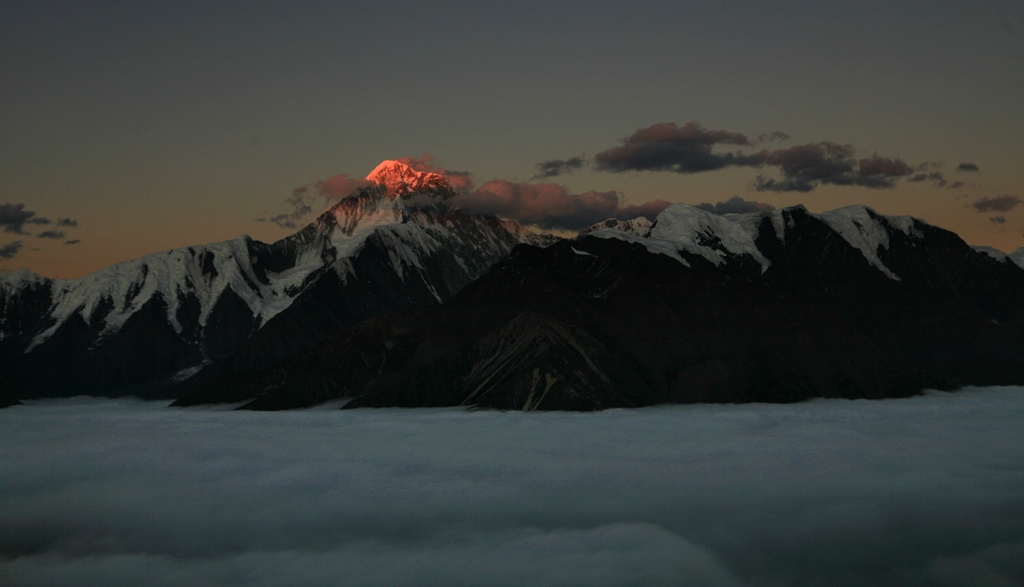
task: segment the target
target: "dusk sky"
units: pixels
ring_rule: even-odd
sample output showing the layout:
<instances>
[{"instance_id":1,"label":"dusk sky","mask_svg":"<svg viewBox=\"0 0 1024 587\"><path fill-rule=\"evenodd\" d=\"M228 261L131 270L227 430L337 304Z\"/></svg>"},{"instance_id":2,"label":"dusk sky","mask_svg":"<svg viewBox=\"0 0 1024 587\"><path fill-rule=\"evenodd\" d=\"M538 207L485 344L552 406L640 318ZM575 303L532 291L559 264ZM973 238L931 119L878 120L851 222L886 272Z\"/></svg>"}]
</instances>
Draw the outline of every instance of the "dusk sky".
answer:
<instances>
[{"instance_id":1,"label":"dusk sky","mask_svg":"<svg viewBox=\"0 0 1024 587\"><path fill-rule=\"evenodd\" d=\"M443 3L323 2L107 2L4 1L0 12L0 271L27 268L50 277L76 277L143 254L248 235L270 243L295 231L279 224L305 224L330 203L314 186L341 174L362 178L382 160L411 157L441 169L471 173L472 188L558 207L567 202L575 215L554 221L532 209L519 220L568 230L606 196L619 198L618 209L654 202L769 204L776 207L805 204L813 213L859 203L885 214L909 214L958 233L969 243L1011 251L1024 245L1024 3L1019 1L822 3L818 2ZM294 189L314 185L302 196L312 210L295 216ZM523 209L506 201L505 213L513 217Z\"/></svg>"}]
</instances>

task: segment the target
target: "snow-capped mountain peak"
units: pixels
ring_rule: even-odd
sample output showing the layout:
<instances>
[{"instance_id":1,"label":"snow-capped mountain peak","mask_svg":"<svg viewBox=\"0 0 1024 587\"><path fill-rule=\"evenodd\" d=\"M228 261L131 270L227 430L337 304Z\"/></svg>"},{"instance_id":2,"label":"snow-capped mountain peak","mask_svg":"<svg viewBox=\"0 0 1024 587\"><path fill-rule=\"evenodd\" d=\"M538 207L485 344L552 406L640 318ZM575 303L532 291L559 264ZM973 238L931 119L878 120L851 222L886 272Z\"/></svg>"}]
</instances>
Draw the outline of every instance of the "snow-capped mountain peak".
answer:
<instances>
[{"instance_id":1,"label":"snow-capped mountain peak","mask_svg":"<svg viewBox=\"0 0 1024 587\"><path fill-rule=\"evenodd\" d=\"M397 160L384 160L365 179L371 183L384 186L386 195L390 199L408 196L415 193L427 193L449 197L458 193L442 175L436 173L418 171L407 165Z\"/></svg>"}]
</instances>

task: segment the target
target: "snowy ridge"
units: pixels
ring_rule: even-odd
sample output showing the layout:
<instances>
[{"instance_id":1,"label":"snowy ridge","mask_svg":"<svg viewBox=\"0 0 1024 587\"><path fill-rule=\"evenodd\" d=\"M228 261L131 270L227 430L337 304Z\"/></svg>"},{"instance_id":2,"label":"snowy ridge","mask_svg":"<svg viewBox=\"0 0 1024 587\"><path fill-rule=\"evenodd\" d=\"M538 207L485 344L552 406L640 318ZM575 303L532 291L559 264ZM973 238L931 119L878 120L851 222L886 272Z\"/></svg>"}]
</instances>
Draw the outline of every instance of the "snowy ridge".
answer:
<instances>
[{"instance_id":1,"label":"snowy ridge","mask_svg":"<svg viewBox=\"0 0 1024 587\"><path fill-rule=\"evenodd\" d=\"M178 309L192 296L199 304L199 326L205 326L210 313L223 293L229 288L243 300L253 313L263 322L287 307L292 300L291 291L302 282L309 273L323 265L304 258L290 269L279 274L268 273L262 282L253 267L251 245L256 242L245 235L229 241L166 251L117 264L81 278L70 280L56 280L52 282L53 304L49 315L57 321L51 327L36 335L26 353L44 342L74 314L78 314L88 323L94 320L98 311L106 312L100 337L110 336L120 330L129 317L158 294L167 306L167 320L180 334L183 328L178 319Z\"/></svg>"},{"instance_id":2,"label":"snowy ridge","mask_svg":"<svg viewBox=\"0 0 1024 587\"><path fill-rule=\"evenodd\" d=\"M15 292L27 287L36 286L49 283L51 279L37 274L27 269L19 269L21 270L0 273L0 292L7 294Z\"/></svg>"},{"instance_id":3,"label":"snowy ridge","mask_svg":"<svg viewBox=\"0 0 1024 587\"><path fill-rule=\"evenodd\" d=\"M678 250L679 250L678 243L672 240L638 236L630 233L614 229L599 229L588 234L597 238L611 239L615 239L630 243L640 244L653 254L661 254L672 258L690 268L690 263L680 256Z\"/></svg>"},{"instance_id":4,"label":"snowy ridge","mask_svg":"<svg viewBox=\"0 0 1024 587\"><path fill-rule=\"evenodd\" d=\"M1013 253L1008 254L1008 258L1017 265L1023 269L1024 269L1024 247L1021 247L1012 252Z\"/></svg>"},{"instance_id":5,"label":"snowy ridge","mask_svg":"<svg viewBox=\"0 0 1024 587\"><path fill-rule=\"evenodd\" d=\"M717 215L687 204L675 204L662 211L646 233L640 232L646 219L640 218L632 221L606 220L581 231L580 237L590 235L602 238L611 238L643 244L652 252L671 256L685 262L677 253L682 251L702 257L717 266L729 261L730 257L747 255L759 263L764 273L772 263L757 248L756 241L765 219L769 219L779 241L785 243L787 230L794 228L792 212L808 213L803 206L754 213ZM896 230L913 239L922 239L923 235L917 226L920 221L908 216L883 216L864 206L850 206L819 214L809 214L823 222L841 238L862 253L867 261L889 278L898 281L899 277L881 262L878 251L889 249L892 232ZM1013 261L1024 268L1024 247L1008 257L1018 256Z\"/></svg>"},{"instance_id":6,"label":"snowy ridge","mask_svg":"<svg viewBox=\"0 0 1024 587\"><path fill-rule=\"evenodd\" d=\"M1009 259L1009 255L995 248L986 246L972 246L971 248L978 252L986 254L998 261L1005 262Z\"/></svg>"},{"instance_id":7,"label":"snowy ridge","mask_svg":"<svg viewBox=\"0 0 1024 587\"><path fill-rule=\"evenodd\" d=\"M716 266L726 262L729 255L750 255L761 265L763 273L770 266L770 262L761 254L754 241L757 235L756 225L743 221L753 215L737 215L721 216L684 204L673 204L660 213L650 231L650 238L675 242L678 248L703 257ZM759 219L760 215L752 217Z\"/></svg>"},{"instance_id":8,"label":"snowy ridge","mask_svg":"<svg viewBox=\"0 0 1024 587\"><path fill-rule=\"evenodd\" d=\"M894 228L909 236L920 239L924 237L915 227L913 218L909 216L882 216L864 206L849 206L817 215L816 216L825 222L851 245L861 251L870 264L876 267L891 279L899 281L901 279L881 262L878 256L878 248L889 249L889 227Z\"/></svg>"},{"instance_id":9,"label":"snowy ridge","mask_svg":"<svg viewBox=\"0 0 1024 587\"><path fill-rule=\"evenodd\" d=\"M979 252L984 253L997 260L1003 262L1010 262L1024 270L1024 247L1019 248L1011 253L1008 254L992 247L984 246L972 246L971 248Z\"/></svg>"}]
</instances>

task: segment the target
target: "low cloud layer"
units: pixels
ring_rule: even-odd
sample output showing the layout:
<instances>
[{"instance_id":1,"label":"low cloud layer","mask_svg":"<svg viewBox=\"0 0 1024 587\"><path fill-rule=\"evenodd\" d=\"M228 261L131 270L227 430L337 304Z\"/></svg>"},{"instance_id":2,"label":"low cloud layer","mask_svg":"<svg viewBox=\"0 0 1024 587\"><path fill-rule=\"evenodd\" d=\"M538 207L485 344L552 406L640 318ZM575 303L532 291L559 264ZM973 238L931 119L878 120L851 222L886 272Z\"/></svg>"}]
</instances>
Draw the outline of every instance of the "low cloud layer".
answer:
<instances>
[{"instance_id":1,"label":"low cloud layer","mask_svg":"<svg viewBox=\"0 0 1024 587\"><path fill-rule=\"evenodd\" d=\"M977 164L971 163L960 163L957 167L957 172L969 172L980 173L980 170Z\"/></svg>"},{"instance_id":2,"label":"low cloud layer","mask_svg":"<svg viewBox=\"0 0 1024 587\"><path fill-rule=\"evenodd\" d=\"M695 207L718 215L751 213L776 209L771 204L754 201L749 201L737 196L723 202L718 202L714 204L706 202L696 205Z\"/></svg>"},{"instance_id":3,"label":"low cloud layer","mask_svg":"<svg viewBox=\"0 0 1024 587\"><path fill-rule=\"evenodd\" d=\"M884 401L819 400L788 405L761 404L674 406L580 414L416 409L259 413L170 408L131 400L73 400L41 402L0 411L0 583L13 586L294 585L318 586L521 585L668 585L752 587L762 585L976 586L1021 584L1024 579L1024 514L1019 497L1024 465L1024 388L996 388Z\"/></svg>"},{"instance_id":4,"label":"low cloud layer","mask_svg":"<svg viewBox=\"0 0 1024 587\"><path fill-rule=\"evenodd\" d=\"M993 197L983 197L974 201L971 205L978 213L1003 212L1009 212L1024 202L1019 196L1013 195L1004 195Z\"/></svg>"},{"instance_id":5,"label":"low cloud layer","mask_svg":"<svg viewBox=\"0 0 1024 587\"><path fill-rule=\"evenodd\" d=\"M654 217L670 203L662 201L653 201L638 205L626 206L621 205L621 195L616 192L602 192L592 191L576 194L570 193L565 186L552 183L542 183L512 182L504 180L493 180L483 184L473 192L454 199L450 202L471 213L491 214L544 229L578 230L610 218L631 219L640 216Z\"/></svg>"}]
</instances>

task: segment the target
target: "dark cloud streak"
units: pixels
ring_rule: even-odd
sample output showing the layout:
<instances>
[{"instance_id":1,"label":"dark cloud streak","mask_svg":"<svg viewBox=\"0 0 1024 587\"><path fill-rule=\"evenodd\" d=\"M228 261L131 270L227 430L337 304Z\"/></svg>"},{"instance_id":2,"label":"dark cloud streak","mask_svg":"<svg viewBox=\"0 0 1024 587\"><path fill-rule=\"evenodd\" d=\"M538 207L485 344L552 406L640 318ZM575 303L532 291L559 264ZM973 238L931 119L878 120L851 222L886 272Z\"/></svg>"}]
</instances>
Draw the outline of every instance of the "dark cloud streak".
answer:
<instances>
[{"instance_id":1,"label":"dark cloud streak","mask_svg":"<svg viewBox=\"0 0 1024 587\"><path fill-rule=\"evenodd\" d=\"M899 179L914 174L914 169L901 159L876 154L856 160L854 147L827 141L754 152L738 150L714 150L721 147L748 147L754 144L745 134L727 131L707 129L695 120L681 126L668 122L655 124L638 130L624 139L621 145L599 152L594 158L596 169L614 172L637 171L668 171L684 174L712 171L730 167L778 167L782 174L781 178L759 176L753 184L758 191L790 192L808 192L823 184L866 187L874 189L893 188ZM789 139L785 133L777 132L759 136L757 142L766 142Z\"/></svg>"},{"instance_id":2,"label":"dark cloud streak","mask_svg":"<svg viewBox=\"0 0 1024 587\"><path fill-rule=\"evenodd\" d=\"M53 222L47 218L38 217L34 211L25 210L23 203L6 203L0 205L0 226L6 232L18 234L28 234L23 228L25 224L47 225Z\"/></svg>"},{"instance_id":3,"label":"dark cloud streak","mask_svg":"<svg viewBox=\"0 0 1024 587\"><path fill-rule=\"evenodd\" d=\"M763 164L763 156L759 154L747 155L740 152L715 153L712 149L718 145L750 146L751 142L745 135L728 131L707 129L695 120L680 126L670 122L658 123L638 130L624 140L622 145L598 153L594 158L597 169L614 172L637 171L669 171L685 174L716 170L731 166L759 166Z\"/></svg>"},{"instance_id":4,"label":"dark cloud streak","mask_svg":"<svg viewBox=\"0 0 1024 587\"><path fill-rule=\"evenodd\" d=\"M538 172L532 179L542 179L554 177L565 174L570 174L574 171L580 169L584 166L585 160L583 156L579 156L563 160L550 160L537 164Z\"/></svg>"},{"instance_id":5,"label":"dark cloud streak","mask_svg":"<svg viewBox=\"0 0 1024 587\"><path fill-rule=\"evenodd\" d=\"M999 212L1009 212L1024 202L1021 198L1015 195L1004 195L995 197L983 197L974 201L971 205L978 213Z\"/></svg>"},{"instance_id":6,"label":"dark cloud streak","mask_svg":"<svg viewBox=\"0 0 1024 587\"><path fill-rule=\"evenodd\" d=\"M22 241L14 241L0 246L0 259L10 259L17 255L23 247Z\"/></svg>"},{"instance_id":7,"label":"dark cloud streak","mask_svg":"<svg viewBox=\"0 0 1024 587\"><path fill-rule=\"evenodd\" d=\"M829 142L799 145L770 152L765 156L765 164L779 168L783 176L780 180L759 176L755 181L755 188L759 191L788 192L808 192L823 184L866 187L873 189L892 188L900 178L913 174L914 169L898 158L883 157L876 154L859 160L854 159L854 148L850 145L841 145Z\"/></svg>"}]
</instances>

